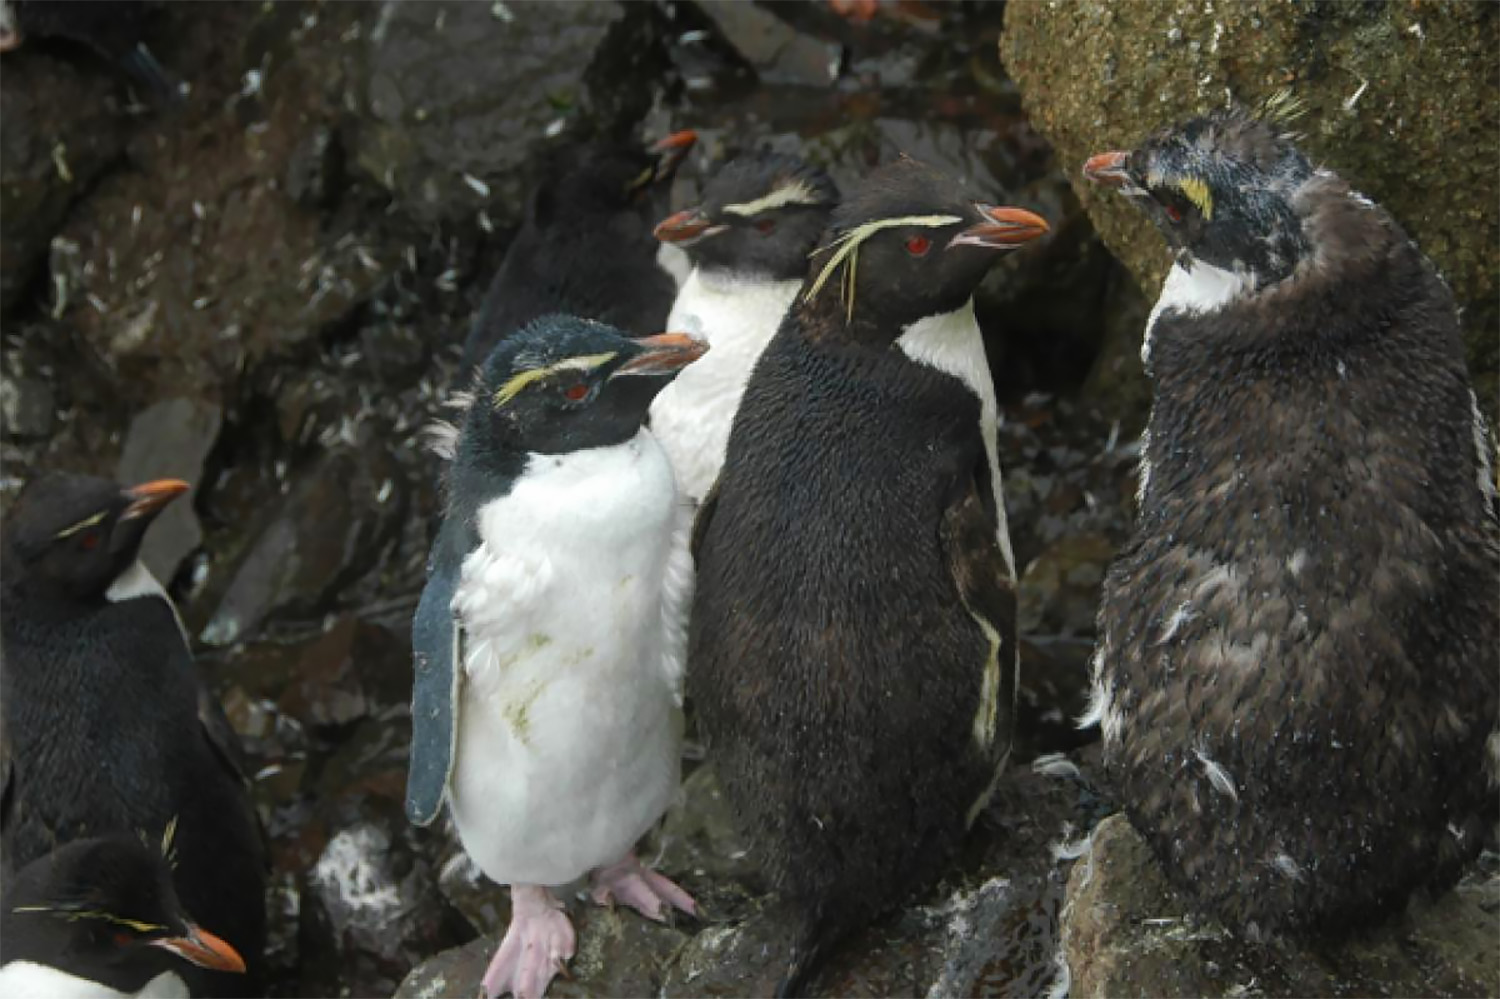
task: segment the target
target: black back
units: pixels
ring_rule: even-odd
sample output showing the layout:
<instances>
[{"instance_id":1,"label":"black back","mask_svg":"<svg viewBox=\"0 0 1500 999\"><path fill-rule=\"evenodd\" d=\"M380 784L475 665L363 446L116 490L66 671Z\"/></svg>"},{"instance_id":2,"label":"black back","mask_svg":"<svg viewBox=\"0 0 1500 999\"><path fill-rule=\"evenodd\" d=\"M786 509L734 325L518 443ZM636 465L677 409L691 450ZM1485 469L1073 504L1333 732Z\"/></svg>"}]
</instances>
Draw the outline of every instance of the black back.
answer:
<instances>
[{"instance_id":1,"label":"black back","mask_svg":"<svg viewBox=\"0 0 1500 999\"><path fill-rule=\"evenodd\" d=\"M953 378L907 362L888 348L803 339L795 308L762 357L742 399L719 484L700 520L697 593L691 623L688 690L728 797L776 887L793 898L807 923L801 946L816 952L935 875L962 835L969 810L995 770L995 757L977 750L971 734L987 641L959 598L940 530L946 511L986 473L977 399Z\"/></svg>"},{"instance_id":2,"label":"black back","mask_svg":"<svg viewBox=\"0 0 1500 999\"><path fill-rule=\"evenodd\" d=\"M553 153L532 196L522 224L488 290L465 343L463 373L473 370L503 338L546 314L563 313L603 322L636 336L662 332L677 289L674 280L655 262L659 248L652 229L665 208L668 186L661 175L642 185L641 178L659 165L659 158L642 150L616 145L568 146Z\"/></svg>"},{"instance_id":3,"label":"black back","mask_svg":"<svg viewBox=\"0 0 1500 999\"><path fill-rule=\"evenodd\" d=\"M206 692L169 602L153 595L111 603L104 595L109 576L84 593L38 585L20 552L27 542L15 528L31 520L31 498L23 491L5 539L4 615L0 620L0 699L8 757L0 832L7 868L14 870L75 839L112 832L160 829L178 819L177 888L186 907L242 953L249 974L234 975L187 968L183 977L201 994L253 994L262 988L267 853L245 781L234 762L239 749L217 703ZM100 481L71 476L81 490Z\"/></svg>"},{"instance_id":4,"label":"black back","mask_svg":"<svg viewBox=\"0 0 1500 999\"><path fill-rule=\"evenodd\" d=\"M1496 594L1500 589L1500 535L1481 486L1472 405L1452 296L1413 244L1386 213L1348 198L1343 182L1328 175L1300 191L1310 246L1323 263L1215 314L1165 313L1156 324L1153 357L1156 400L1149 427L1151 471L1135 535L1108 573L1100 613L1101 677L1119 721L1116 738L1106 715L1106 761L1134 821L1175 879L1230 926L1335 933L1390 912L1420 885L1447 886L1478 851L1497 810L1494 789L1485 776L1486 745L1500 712Z\"/></svg>"}]
</instances>

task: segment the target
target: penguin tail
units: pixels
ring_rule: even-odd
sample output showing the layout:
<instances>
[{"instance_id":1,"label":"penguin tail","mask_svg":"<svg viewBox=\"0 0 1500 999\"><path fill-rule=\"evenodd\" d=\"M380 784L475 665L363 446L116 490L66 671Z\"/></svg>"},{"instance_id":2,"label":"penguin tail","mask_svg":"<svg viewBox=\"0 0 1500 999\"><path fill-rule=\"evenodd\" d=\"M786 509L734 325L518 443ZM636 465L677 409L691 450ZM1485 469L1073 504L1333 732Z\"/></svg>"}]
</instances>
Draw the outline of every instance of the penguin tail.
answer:
<instances>
[{"instance_id":1,"label":"penguin tail","mask_svg":"<svg viewBox=\"0 0 1500 999\"><path fill-rule=\"evenodd\" d=\"M798 917L800 923L787 956L785 970L775 989L776 999L802 999L811 995L809 986L825 960L855 927L846 919L830 918L825 907L823 912L805 912Z\"/></svg>"}]
</instances>

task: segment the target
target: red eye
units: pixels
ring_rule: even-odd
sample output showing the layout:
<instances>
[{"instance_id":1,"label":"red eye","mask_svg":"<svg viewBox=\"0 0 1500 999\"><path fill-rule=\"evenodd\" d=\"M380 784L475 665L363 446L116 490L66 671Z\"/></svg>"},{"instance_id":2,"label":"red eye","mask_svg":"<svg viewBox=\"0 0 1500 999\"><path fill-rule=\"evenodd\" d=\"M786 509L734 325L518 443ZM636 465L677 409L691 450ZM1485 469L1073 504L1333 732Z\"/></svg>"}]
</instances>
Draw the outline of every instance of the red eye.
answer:
<instances>
[{"instance_id":1,"label":"red eye","mask_svg":"<svg viewBox=\"0 0 1500 999\"><path fill-rule=\"evenodd\" d=\"M589 386L585 383L580 382L569 386L564 391L564 395L567 400L575 402L581 401L587 397L590 391Z\"/></svg>"},{"instance_id":2,"label":"red eye","mask_svg":"<svg viewBox=\"0 0 1500 999\"><path fill-rule=\"evenodd\" d=\"M768 234L775 230L776 224L773 219L764 219L754 223L755 229L762 234Z\"/></svg>"},{"instance_id":3,"label":"red eye","mask_svg":"<svg viewBox=\"0 0 1500 999\"><path fill-rule=\"evenodd\" d=\"M913 256L920 257L925 255L931 247L931 241L928 237L921 235L915 235L908 238L904 244L907 252Z\"/></svg>"},{"instance_id":4,"label":"red eye","mask_svg":"<svg viewBox=\"0 0 1500 999\"><path fill-rule=\"evenodd\" d=\"M114 943L118 946L122 947L127 946L133 942L133 937L127 933L121 932L114 933Z\"/></svg>"},{"instance_id":5,"label":"red eye","mask_svg":"<svg viewBox=\"0 0 1500 999\"><path fill-rule=\"evenodd\" d=\"M79 547L85 551L92 551L98 548L100 541L100 534L96 531L87 531L79 537Z\"/></svg>"},{"instance_id":6,"label":"red eye","mask_svg":"<svg viewBox=\"0 0 1500 999\"><path fill-rule=\"evenodd\" d=\"M1178 223L1182 221L1183 215L1181 211L1175 206L1168 204L1163 207L1167 216L1173 223Z\"/></svg>"}]
</instances>

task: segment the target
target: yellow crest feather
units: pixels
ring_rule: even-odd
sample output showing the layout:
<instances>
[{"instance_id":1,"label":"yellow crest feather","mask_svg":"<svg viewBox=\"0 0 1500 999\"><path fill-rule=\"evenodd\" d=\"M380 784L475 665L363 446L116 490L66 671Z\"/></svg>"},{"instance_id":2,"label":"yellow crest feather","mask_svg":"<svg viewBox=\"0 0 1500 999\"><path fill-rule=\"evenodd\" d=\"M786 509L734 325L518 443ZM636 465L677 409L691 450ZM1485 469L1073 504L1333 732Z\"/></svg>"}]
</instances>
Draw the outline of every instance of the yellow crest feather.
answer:
<instances>
[{"instance_id":1,"label":"yellow crest feather","mask_svg":"<svg viewBox=\"0 0 1500 999\"><path fill-rule=\"evenodd\" d=\"M907 225L913 225L934 228L961 222L961 217L950 215L927 215L923 216L905 216L875 220L863 223L843 233L827 246L813 253L834 249L833 253L804 296L804 302L811 301L820 291L837 268L847 262L841 285L842 298L847 304L846 321L852 321L859 246L880 230Z\"/></svg>"}]
</instances>

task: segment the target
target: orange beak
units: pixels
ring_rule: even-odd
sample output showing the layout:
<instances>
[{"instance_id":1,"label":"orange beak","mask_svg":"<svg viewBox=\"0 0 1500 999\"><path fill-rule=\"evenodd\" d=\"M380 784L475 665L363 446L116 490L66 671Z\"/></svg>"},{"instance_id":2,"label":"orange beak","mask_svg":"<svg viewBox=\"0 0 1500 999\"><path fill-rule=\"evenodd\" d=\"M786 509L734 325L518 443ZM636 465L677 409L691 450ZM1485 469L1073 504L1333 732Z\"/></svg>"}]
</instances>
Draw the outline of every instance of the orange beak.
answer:
<instances>
[{"instance_id":1,"label":"orange beak","mask_svg":"<svg viewBox=\"0 0 1500 999\"><path fill-rule=\"evenodd\" d=\"M709 237L723 231L725 226L714 226L698 207L678 212L665 219L656 226L654 234L658 240L680 246L688 246L703 238Z\"/></svg>"},{"instance_id":2,"label":"orange beak","mask_svg":"<svg viewBox=\"0 0 1500 999\"><path fill-rule=\"evenodd\" d=\"M671 152L685 153L697 142L697 136L695 131L691 129L685 129L671 134L660 140L651 147L650 151L657 154Z\"/></svg>"},{"instance_id":3,"label":"orange beak","mask_svg":"<svg viewBox=\"0 0 1500 999\"><path fill-rule=\"evenodd\" d=\"M1119 187L1128 181L1129 177L1126 169L1126 165L1129 155L1128 151L1112 151L1096 155L1088 159L1083 167L1083 175L1093 182L1112 187Z\"/></svg>"},{"instance_id":4,"label":"orange beak","mask_svg":"<svg viewBox=\"0 0 1500 999\"><path fill-rule=\"evenodd\" d=\"M974 246L991 249L1013 249L1048 232L1050 227L1043 218L1027 210L1014 207L976 204L975 209L986 220L961 232L950 241L948 249L958 246Z\"/></svg>"},{"instance_id":5,"label":"orange beak","mask_svg":"<svg viewBox=\"0 0 1500 999\"><path fill-rule=\"evenodd\" d=\"M180 479L161 479L148 482L125 490L124 495L132 501L121 516L122 521L155 514L177 497L190 489L190 484Z\"/></svg>"},{"instance_id":6,"label":"orange beak","mask_svg":"<svg viewBox=\"0 0 1500 999\"><path fill-rule=\"evenodd\" d=\"M647 348L645 352L631 359L617 369L612 377L624 375L654 375L675 373L704 355L709 348L707 342L682 333L662 333L652 336L636 338L634 342Z\"/></svg>"},{"instance_id":7,"label":"orange beak","mask_svg":"<svg viewBox=\"0 0 1500 999\"><path fill-rule=\"evenodd\" d=\"M160 947L196 965L212 970L237 973L243 973L247 970L244 960L232 946L224 940L189 922L187 936L158 939L151 941L151 945Z\"/></svg>"}]
</instances>

